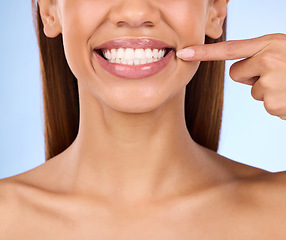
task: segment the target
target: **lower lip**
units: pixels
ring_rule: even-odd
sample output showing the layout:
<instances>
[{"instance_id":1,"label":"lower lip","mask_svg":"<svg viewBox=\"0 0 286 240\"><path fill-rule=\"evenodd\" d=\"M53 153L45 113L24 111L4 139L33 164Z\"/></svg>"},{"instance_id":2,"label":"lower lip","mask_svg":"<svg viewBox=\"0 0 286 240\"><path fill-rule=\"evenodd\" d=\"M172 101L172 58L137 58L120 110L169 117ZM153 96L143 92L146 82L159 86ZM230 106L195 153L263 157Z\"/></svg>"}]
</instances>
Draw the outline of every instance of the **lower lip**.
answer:
<instances>
[{"instance_id":1,"label":"lower lip","mask_svg":"<svg viewBox=\"0 0 286 240\"><path fill-rule=\"evenodd\" d=\"M108 72L118 77L132 79L136 79L149 77L158 73L166 67L174 55L175 55L174 50L171 50L164 58L158 61L151 63L139 65L127 65L115 63L111 63L104 59L100 54L95 51L94 52L101 66Z\"/></svg>"}]
</instances>

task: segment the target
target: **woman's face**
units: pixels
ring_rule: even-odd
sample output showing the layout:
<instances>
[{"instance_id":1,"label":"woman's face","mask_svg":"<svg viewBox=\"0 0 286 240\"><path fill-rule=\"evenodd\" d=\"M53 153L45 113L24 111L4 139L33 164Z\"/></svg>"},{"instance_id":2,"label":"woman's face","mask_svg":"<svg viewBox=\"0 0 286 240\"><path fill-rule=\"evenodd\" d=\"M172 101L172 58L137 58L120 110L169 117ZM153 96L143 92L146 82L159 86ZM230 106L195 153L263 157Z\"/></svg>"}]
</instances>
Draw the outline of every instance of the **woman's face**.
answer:
<instances>
[{"instance_id":1,"label":"woman's face","mask_svg":"<svg viewBox=\"0 0 286 240\"><path fill-rule=\"evenodd\" d=\"M210 5L210 0L56 0L55 7L58 21L63 37L64 47L67 60L70 67L77 79L81 93L105 106L124 112L147 112L155 109L177 96L184 94L185 87L194 75L199 66L199 62L183 62L173 54L167 65L162 70L151 76L135 79L116 76L105 70L100 64L96 56L94 49L108 41L123 38L149 38L162 41L170 45L176 50L192 45L204 43Z\"/></svg>"}]
</instances>

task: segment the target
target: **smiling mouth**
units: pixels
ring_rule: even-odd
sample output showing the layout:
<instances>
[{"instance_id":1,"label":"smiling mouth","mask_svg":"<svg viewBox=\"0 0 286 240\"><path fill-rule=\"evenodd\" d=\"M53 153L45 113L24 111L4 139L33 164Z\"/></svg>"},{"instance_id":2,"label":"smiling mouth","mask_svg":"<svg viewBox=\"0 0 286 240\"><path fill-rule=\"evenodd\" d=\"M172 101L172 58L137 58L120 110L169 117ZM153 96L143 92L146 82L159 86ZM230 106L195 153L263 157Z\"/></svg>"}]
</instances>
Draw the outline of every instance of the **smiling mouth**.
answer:
<instances>
[{"instance_id":1,"label":"smiling mouth","mask_svg":"<svg viewBox=\"0 0 286 240\"><path fill-rule=\"evenodd\" d=\"M123 64L128 65L140 65L159 61L166 57L170 51L175 50L174 48L164 48L160 49L152 48L145 48L147 49L141 48L138 49L134 48L117 48L109 49L103 48L105 49L97 49L93 50L95 51L104 59L108 62L111 63Z\"/></svg>"},{"instance_id":2,"label":"smiling mouth","mask_svg":"<svg viewBox=\"0 0 286 240\"><path fill-rule=\"evenodd\" d=\"M93 51L98 63L107 72L118 77L128 79L141 79L153 76L154 75L165 69L172 59L175 59L175 47L165 42L159 40L148 38L130 38L125 37L121 38L108 41L96 47Z\"/></svg>"}]
</instances>

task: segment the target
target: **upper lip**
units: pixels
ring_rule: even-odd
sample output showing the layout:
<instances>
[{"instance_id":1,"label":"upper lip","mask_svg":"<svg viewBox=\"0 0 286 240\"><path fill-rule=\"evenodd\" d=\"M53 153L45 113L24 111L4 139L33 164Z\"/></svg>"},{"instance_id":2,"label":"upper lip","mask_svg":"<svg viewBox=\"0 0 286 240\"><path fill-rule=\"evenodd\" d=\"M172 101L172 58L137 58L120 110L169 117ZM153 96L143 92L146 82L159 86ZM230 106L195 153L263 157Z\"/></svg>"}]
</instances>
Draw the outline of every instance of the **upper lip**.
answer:
<instances>
[{"instance_id":1,"label":"upper lip","mask_svg":"<svg viewBox=\"0 0 286 240\"><path fill-rule=\"evenodd\" d=\"M161 49L168 48L175 49L174 46L159 40L147 38L120 38L118 39L110 40L95 48L95 50L104 49L109 49L128 48L133 48L138 49L142 48L147 49L145 48L157 49Z\"/></svg>"}]
</instances>

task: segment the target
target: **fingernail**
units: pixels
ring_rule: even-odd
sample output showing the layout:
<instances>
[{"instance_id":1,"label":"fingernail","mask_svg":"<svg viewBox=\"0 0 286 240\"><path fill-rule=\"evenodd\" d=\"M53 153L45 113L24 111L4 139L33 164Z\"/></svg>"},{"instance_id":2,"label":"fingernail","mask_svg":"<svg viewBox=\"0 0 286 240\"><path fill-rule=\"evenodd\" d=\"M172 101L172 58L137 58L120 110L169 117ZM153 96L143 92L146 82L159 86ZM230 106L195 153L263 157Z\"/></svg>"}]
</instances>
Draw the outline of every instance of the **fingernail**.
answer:
<instances>
[{"instance_id":1,"label":"fingernail","mask_svg":"<svg viewBox=\"0 0 286 240\"><path fill-rule=\"evenodd\" d=\"M183 58L183 59L187 58L191 58L193 57L195 53L194 49L190 48L185 48L187 49L179 50L176 54L176 56L179 58Z\"/></svg>"}]
</instances>

